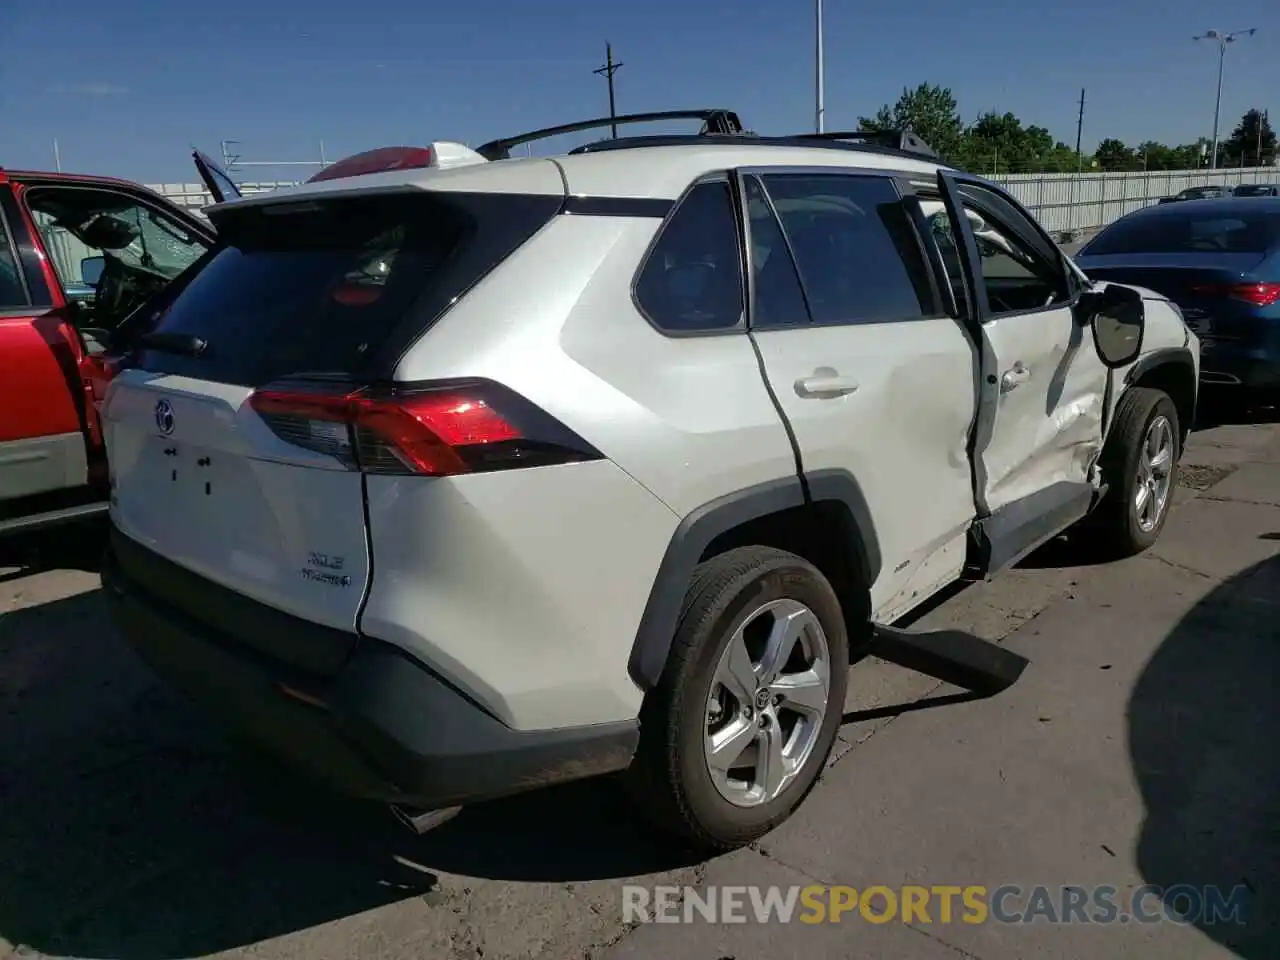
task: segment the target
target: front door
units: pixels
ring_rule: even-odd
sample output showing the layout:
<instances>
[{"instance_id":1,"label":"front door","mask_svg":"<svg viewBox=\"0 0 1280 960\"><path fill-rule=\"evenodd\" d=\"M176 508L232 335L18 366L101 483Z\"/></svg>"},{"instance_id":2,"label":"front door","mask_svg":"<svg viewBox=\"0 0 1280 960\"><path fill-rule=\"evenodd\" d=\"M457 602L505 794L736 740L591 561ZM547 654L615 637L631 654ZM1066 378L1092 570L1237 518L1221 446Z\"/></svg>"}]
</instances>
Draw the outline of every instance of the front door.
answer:
<instances>
[{"instance_id":1,"label":"front door","mask_svg":"<svg viewBox=\"0 0 1280 960\"><path fill-rule=\"evenodd\" d=\"M1018 536L1030 541L1083 515L1092 499L1091 468L1100 452L1109 372L1096 354L1088 327L1078 319L1076 303L1085 288L1048 236L1011 197L981 180L945 172L940 175L941 198L923 201L936 241L945 252L943 261L966 270L972 310L980 324L982 360L981 393L974 446L975 494L979 516L1017 517Z\"/></svg>"}]
</instances>

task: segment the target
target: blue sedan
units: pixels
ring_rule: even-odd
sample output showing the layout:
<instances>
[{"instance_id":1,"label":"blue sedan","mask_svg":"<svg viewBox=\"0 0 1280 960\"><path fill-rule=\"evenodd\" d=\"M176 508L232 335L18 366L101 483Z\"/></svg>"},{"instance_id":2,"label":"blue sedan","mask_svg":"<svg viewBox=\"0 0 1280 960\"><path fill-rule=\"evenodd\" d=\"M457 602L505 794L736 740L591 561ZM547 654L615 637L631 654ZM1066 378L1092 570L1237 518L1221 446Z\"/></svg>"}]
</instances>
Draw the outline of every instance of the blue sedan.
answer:
<instances>
[{"instance_id":1,"label":"blue sedan","mask_svg":"<svg viewBox=\"0 0 1280 960\"><path fill-rule=\"evenodd\" d=\"M1091 279L1144 286L1167 297L1180 307L1187 323L1201 339L1202 380L1269 392L1280 390L1280 197L1237 197L1148 207L1128 215L1106 227L1082 248L1075 260Z\"/></svg>"}]
</instances>

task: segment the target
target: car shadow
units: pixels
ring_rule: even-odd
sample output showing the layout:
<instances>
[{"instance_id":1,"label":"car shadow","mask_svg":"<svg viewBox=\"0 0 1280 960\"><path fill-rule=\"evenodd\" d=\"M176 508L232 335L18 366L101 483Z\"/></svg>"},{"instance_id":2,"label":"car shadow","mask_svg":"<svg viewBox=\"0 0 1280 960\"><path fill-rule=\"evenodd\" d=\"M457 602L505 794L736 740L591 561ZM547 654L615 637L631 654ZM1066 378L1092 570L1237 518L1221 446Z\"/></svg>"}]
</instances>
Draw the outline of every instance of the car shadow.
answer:
<instances>
[{"instance_id":1,"label":"car shadow","mask_svg":"<svg viewBox=\"0 0 1280 960\"><path fill-rule=\"evenodd\" d=\"M75 569L94 573L99 572L107 540L108 524L105 518L94 518L47 529L11 535L0 539L0 584L37 572L60 569ZM1 572L12 567L11 572Z\"/></svg>"},{"instance_id":2,"label":"car shadow","mask_svg":"<svg viewBox=\"0 0 1280 960\"><path fill-rule=\"evenodd\" d=\"M1150 659L1134 688L1128 704L1128 742L1133 770L1147 810L1135 851L1144 882L1165 888L1165 902L1182 912L1218 898L1219 909L1239 905L1241 924L1226 916L1192 918L1204 934L1246 960L1274 960L1280 952L1280 710L1280 557L1272 557L1216 588L1185 617Z\"/></svg>"},{"instance_id":3,"label":"car shadow","mask_svg":"<svg viewBox=\"0 0 1280 960\"><path fill-rule=\"evenodd\" d=\"M1280 423L1280 399L1264 399L1227 388L1212 389L1204 388L1201 394L1196 414L1196 421L1192 431L1199 431L1225 426Z\"/></svg>"},{"instance_id":4,"label":"car shadow","mask_svg":"<svg viewBox=\"0 0 1280 960\"><path fill-rule=\"evenodd\" d=\"M0 619L0 808L0 939L50 955L153 960L204 955L243 946L430 893L440 885L439 871L479 878L566 882L632 876L695 863L697 855L667 842L637 820L612 782L602 779L473 807L422 838L411 834L384 807L341 799L231 743L217 726L159 684L108 626L99 589L70 597L9 612Z\"/></svg>"}]
</instances>

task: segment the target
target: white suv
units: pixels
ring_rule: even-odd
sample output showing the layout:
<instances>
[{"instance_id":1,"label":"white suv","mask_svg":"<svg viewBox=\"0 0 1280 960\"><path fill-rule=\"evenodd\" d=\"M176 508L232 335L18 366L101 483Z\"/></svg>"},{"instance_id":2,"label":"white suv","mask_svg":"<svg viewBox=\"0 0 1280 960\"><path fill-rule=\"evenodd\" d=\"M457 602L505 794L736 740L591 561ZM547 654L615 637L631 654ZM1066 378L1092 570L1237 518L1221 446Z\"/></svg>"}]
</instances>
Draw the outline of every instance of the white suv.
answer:
<instances>
[{"instance_id":1,"label":"white suv","mask_svg":"<svg viewBox=\"0 0 1280 960\"><path fill-rule=\"evenodd\" d=\"M508 158L509 150L546 130L470 150L458 144L357 157L313 183L210 207L222 245L149 311L159 326L144 337L105 401L113 530L104 579L119 628L158 672L255 737L350 793L400 806L421 827L462 804L623 769L647 812L702 845L726 849L755 839L790 815L820 774L841 722L850 660L865 654L877 624L890 624L954 581L986 577L1082 519L1117 554L1143 550L1161 531L1196 400L1199 348L1174 306L1149 290L1092 284L1003 189L937 163L909 137L887 144L868 134L771 138L744 133L731 113L690 111L708 122L700 134L607 140L552 158Z\"/></svg>"}]
</instances>

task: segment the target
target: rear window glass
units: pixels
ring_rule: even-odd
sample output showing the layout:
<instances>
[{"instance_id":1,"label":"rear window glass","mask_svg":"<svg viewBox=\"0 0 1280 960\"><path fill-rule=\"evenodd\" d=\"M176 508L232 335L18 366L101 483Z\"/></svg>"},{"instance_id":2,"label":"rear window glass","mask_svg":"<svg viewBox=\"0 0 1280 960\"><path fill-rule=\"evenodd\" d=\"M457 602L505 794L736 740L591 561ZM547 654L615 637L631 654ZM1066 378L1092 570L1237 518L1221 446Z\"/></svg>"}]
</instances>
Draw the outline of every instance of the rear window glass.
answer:
<instances>
[{"instance_id":1,"label":"rear window glass","mask_svg":"<svg viewBox=\"0 0 1280 960\"><path fill-rule=\"evenodd\" d=\"M157 332L197 336L208 344L197 358L148 349L139 358L144 369L254 386L289 374L320 373L357 377L388 375L389 353L405 346L454 300L542 226L559 208L561 198L492 194L451 194L416 192L229 209L216 219L221 246L167 302L150 305L149 312L158 313Z\"/></svg>"},{"instance_id":2,"label":"rear window glass","mask_svg":"<svg viewBox=\"0 0 1280 960\"><path fill-rule=\"evenodd\" d=\"M1273 192L1275 188L1269 185L1261 184L1246 184L1235 187L1234 194L1237 196L1264 196L1269 195Z\"/></svg>"},{"instance_id":3,"label":"rear window glass","mask_svg":"<svg viewBox=\"0 0 1280 960\"><path fill-rule=\"evenodd\" d=\"M1089 256L1135 253L1231 253L1262 254L1280 244L1280 213L1244 213L1237 215L1225 215L1220 208L1198 215L1181 211L1176 215L1159 215L1139 217L1126 221L1119 221L1101 233L1081 252Z\"/></svg>"}]
</instances>

